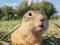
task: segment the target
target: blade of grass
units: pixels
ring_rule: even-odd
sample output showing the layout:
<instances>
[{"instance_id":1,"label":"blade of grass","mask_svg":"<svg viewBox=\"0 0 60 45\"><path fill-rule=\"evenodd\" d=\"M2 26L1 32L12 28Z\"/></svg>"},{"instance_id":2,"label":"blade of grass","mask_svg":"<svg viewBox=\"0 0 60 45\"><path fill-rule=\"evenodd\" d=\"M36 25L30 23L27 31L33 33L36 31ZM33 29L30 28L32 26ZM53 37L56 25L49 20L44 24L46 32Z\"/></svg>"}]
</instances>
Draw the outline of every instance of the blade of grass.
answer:
<instances>
[{"instance_id":1,"label":"blade of grass","mask_svg":"<svg viewBox=\"0 0 60 45\"><path fill-rule=\"evenodd\" d=\"M16 29L20 27L20 24L19 24L12 30L14 31L12 31L0 39L1 40L3 40L13 33Z\"/></svg>"},{"instance_id":2,"label":"blade of grass","mask_svg":"<svg viewBox=\"0 0 60 45\"><path fill-rule=\"evenodd\" d=\"M60 27L58 24L54 23L59 29Z\"/></svg>"}]
</instances>

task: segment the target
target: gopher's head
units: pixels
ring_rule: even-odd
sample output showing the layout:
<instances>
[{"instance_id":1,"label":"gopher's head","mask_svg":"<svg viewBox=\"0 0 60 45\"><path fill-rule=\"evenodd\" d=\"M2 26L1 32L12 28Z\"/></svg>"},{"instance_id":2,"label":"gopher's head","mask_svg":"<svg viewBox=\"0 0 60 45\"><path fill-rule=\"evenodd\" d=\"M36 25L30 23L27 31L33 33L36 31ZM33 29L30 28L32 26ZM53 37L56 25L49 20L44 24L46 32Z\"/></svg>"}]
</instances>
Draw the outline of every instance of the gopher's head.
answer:
<instances>
[{"instance_id":1,"label":"gopher's head","mask_svg":"<svg viewBox=\"0 0 60 45\"><path fill-rule=\"evenodd\" d=\"M35 30L32 31L37 31L46 30L48 26L48 22L45 18L45 17L41 12L37 11L29 11L25 13L22 19L22 25L24 22L25 26L29 27L30 29L31 27L35 29ZM27 26L27 25L28 25L29 26Z\"/></svg>"}]
</instances>

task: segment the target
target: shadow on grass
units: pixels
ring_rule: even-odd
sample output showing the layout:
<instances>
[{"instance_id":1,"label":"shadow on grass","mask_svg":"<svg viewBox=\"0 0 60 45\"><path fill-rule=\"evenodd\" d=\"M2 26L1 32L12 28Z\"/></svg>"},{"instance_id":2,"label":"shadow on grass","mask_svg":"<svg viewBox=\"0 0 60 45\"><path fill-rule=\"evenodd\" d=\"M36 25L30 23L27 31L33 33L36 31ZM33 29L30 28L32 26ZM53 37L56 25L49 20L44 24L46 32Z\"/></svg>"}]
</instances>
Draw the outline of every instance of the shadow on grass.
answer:
<instances>
[{"instance_id":1,"label":"shadow on grass","mask_svg":"<svg viewBox=\"0 0 60 45\"><path fill-rule=\"evenodd\" d=\"M43 38L42 45L60 45L60 38L57 38L53 36L50 37L46 36L44 37ZM0 32L0 45L11 45L11 41L7 41L11 38L8 38L11 36L7 36L6 38L6 35L4 39L3 36L4 38L5 33L4 32ZM2 39L3 38L3 41Z\"/></svg>"},{"instance_id":2,"label":"shadow on grass","mask_svg":"<svg viewBox=\"0 0 60 45\"><path fill-rule=\"evenodd\" d=\"M53 37L47 37L49 38L45 37L43 39L42 45L60 45L60 39Z\"/></svg>"}]
</instances>

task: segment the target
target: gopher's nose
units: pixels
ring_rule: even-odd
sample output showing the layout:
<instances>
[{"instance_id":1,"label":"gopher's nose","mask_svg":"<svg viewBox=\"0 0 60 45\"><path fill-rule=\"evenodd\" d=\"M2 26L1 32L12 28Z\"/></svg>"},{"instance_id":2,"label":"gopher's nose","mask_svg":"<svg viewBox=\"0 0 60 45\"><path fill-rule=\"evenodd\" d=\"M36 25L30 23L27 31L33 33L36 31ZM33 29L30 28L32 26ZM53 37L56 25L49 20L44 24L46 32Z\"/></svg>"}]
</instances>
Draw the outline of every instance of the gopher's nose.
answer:
<instances>
[{"instance_id":1,"label":"gopher's nose","mask_svg":"<svg viewBox=\"0 0 60 45\"><path fill-rule=\"evenodd\" d=\"M40 19L41 27L43 27L45 19Z\"/></svg>"},{"instance_id":2,"label":"gopher's nose","mask_svg":"<svg viewBox=\"0 0 60 45\"><path fill-rule=\"evenodd\" d=\"M39 20L42 22L43 22L46 20L44 19Z\"/></svg>"}]
</instances>

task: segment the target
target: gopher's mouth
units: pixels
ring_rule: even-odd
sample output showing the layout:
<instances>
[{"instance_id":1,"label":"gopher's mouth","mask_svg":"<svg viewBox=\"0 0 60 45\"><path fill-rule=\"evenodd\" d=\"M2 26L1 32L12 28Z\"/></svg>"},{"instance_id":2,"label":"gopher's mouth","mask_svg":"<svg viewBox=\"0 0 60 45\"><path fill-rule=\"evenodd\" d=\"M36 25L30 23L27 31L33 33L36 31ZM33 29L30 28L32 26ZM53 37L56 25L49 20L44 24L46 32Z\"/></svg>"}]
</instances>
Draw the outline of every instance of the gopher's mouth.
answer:
<instances>
[{"instance_id":1,"label":"gopher's mouth","mask_svg":"<svg viewBox=\"0 0 60 45\"><path fill-rule=\"evenodd\" d=\"M38 31L44 30L44 25L40 25L35 28L37 32Z\"/></svg>"},{"instance_id":2,"label":"gopher's mouth","mask_svg":"<svg viewBox=\"0 0 60 45\"><path fill-rule=\"evenodd\" d=\"M37 27L44 28L44 26L42 25L40 25Z\"/></svg>"}]
</instances>

